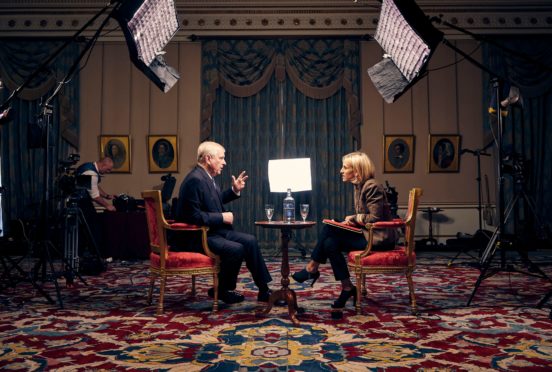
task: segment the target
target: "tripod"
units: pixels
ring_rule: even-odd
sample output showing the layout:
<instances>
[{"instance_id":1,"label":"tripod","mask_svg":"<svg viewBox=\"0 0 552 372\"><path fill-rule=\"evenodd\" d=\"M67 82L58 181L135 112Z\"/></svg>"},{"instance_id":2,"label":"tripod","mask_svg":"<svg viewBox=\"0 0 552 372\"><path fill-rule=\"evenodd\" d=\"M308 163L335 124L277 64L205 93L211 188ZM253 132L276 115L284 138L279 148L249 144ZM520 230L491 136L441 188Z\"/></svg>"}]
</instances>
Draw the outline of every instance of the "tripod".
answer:
<instances>
[{"instance_id":1,"label":"tripod","mask_svg":"<svg viewBox=\"0 0 552 372\"><path fill-rule=\"evenodd\" d=\"M519 247L515 247L522 260L529 268L529 272L517 269L512 265L506 265L506 251L504 245L512 245L511 242L506 242L504 238L505 224L514 208L520 200L524 200L533 214L537 223L541 226L539 217L537 215L534 202L526 192L524 187L523 172L514 174L514 182L517 187L516 193L504 209L504 190L502 138L502 105L500 101L500 83L495 79L493 83L495 89L498 138L498 158L497 165L499 200L499 223L492 236L480 259L481 271L467 304L469 306L475 295L478 288L483 280L492 276L501 271L516 272L531 276L538 277L552 281L539 267L529 260L527 253L520 250ZM501 260L500 267L491 268L492 261L498 248L501 248Z\"/></svg>"},{"instance_id":2,"label":"tripod","mask_svg":"<svg viewBox=\"0 0 552 372\"><path fill-rule=\"evenodd\" d=\"M484 151L490 146L490 144L481 149L477 149L473 150L467 149L463 149L460 154L469 153L475 156L477 160L476 162L477 166L476 168L477 174L476 180L477 184L478 206L477 208L478 212L478 229L471 239L475 242L478 242L480 239L489 240L491 233L487 231L483 230L482 223L482 206L481 183L481 156L490 156L490 154ZM463 246L452 259L448 261L448 266L451 266L456 259L462 254L464 254L474 259L477 258L470 254L470 250L472 250L473 245ZM481 252L481 247L478 247L480 250Z\"/></svg>"},{"instance_id":3,"label":"tripod","mask_svg":"<svg viewBox=\"0 0 552 372\"><path fill-rule=\"evenodd\" d=\"M54 301L38 284L31 273L25 271L20 265L31 252L31 243L25 232L25 226L21 220L17 220L17 225L12 226L12 228L16 226L21 231L18 231L20 236L14 238L10 236L9 238L5 237L3 238L2 243L6 240L10 240L17 245L18 251L22 249L19 245L23 244L27 246L25 252L20 252L22 253L20 257L14 259L9 253L5 253L3 249L7 247L2 247L2 252L0 252L0 260L3 271L3 273L0 279L0 286L5 280L8 284L5 286L14 288L18 282L29 282L43 297L47 299L49 303L54 303ZM19 276L14 276L10 273L15 270Z\"/></svg>"},{"instance_id":4,"label":"tripod","mask_svg":"<svg viewBox=\"0 0 552 372\"><path fill-rule=\"evenodd\" d=\"M529 272L517 269L511 265L506 265L506 255L505 248L501 246L505 244L504 240L499 240L500 236L499 229L497 226L481 258L480 262L482 266L482 270L467 304L469 306L479 286L483 280L496 274L501 271L516 272L531 276L538 277L552 281L539 267L530 260L526 252L521 251L518 246L516 249L522 260L528 266ZM536 212L534 200L527 193L522 185L520 188L506 206L504 220L506 223L514 208L521 200L525 201L529 207L539 227L542 226L539 218ZM499 268L491 268L491 264L497 248L501 248L501 262ZM547 300L547 296L550 297L550 293L539 303L538 307L542 306Z\"/></svg>"},{"instance_id":5,"label":"tripod","mask_svg":"<svg viewBox=\"0 0 552 372\"><path fill-rule=\"evenodd\" d=\"M49 183L50 179L49 160L50 156L49 143L49 135L51 123L51 118L53 114L50 101L58 91L56 91L44 104L41 119L45 136L45 150L44 185L44 191L42 203L38 240L32 244L32 250L38 253L39 259L36 263L30 275L36 280L41 272L41 278L42 282L49 281L53 283L56 291L57 298L60 308L63 308L63 304L60 287L58 282L58 278L65 277L68 285L72 285L74 276L78 276L81 281L86 284L82 277L75 273L72 266L59 252L50 239L51 230L49 214L50 206L50 196ZM53 255L61 256L61 264L64 270L57 270L54 264Z\"/></svg>"},{"instance_id":6,"label":"tripod","mask_svg":"<svg viewBox=\"0 0 552 372\"><path fill-rule=\"evenodd\" d=\"M62 88L70 79L79 66L80 62L84 56L92 47L103 29L113 14L113 11L103 20L95 34L87 43L65 77L60 81L52 94L48 97L43 105L40 120L43 124L44 138L44 175L43 179L44 189L40 214L40 224L38 240L32 245L39 255L39 259L30 275L34 281L40 270L42 274L42 281L52 281L55 285L59 306L63 308L59 284L57 280L60 276L65 276L68 282L72 281L74 272L69 262L62 257L65 267L65 271L56 271L52 258L52 252L56 252L56 248L49 238L51 231L49 224L50 192L49 188L50 176L50 130L53 111L51 103ZM58 48L34 71L30 74L24 82L12 92L8 98L0 107L1 119L6 119L11 108L10 104L20 93L44 69L71 43L77 40L78 36L115 3L115 1L111 1L93 17L70 38ZM39 292L51 302L51 298L41 288ZM49 267L50 273L47 273Z\"/></svg>"},{"instance_id":7,"label":"tripod","mask_svg":"<svg viewBox=\"0 0 552 372\"><path fill-rule=\"evenodd\" d=\"M64 257L70 268L77 274L82 271L81 258L79 254L79 232L80 228L84 228L89 244L92 249L92 253L99 264L99 271L105 271L105 265L101 258L98 246L84 215L82 211L78 206L77 201L74 197L68 197L68 206L66 207L64 221ZM79 275L80 280L85 284L87 283Z\"/></svg>"}]
</instances>

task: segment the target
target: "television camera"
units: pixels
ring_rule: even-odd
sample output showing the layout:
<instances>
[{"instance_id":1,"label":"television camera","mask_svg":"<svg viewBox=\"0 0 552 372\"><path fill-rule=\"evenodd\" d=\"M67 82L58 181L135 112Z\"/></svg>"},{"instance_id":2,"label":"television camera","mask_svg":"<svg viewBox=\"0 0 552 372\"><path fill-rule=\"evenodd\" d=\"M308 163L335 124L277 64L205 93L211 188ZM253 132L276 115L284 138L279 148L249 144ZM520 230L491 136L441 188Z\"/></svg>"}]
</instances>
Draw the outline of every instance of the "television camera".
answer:
<instances>
[{"instance_id":1,"label":"television camera","mask_svg":"<svg viewBox=\"0 0 552 372\"><path fill-rule=\"evenodd\" d=\"M502 159L502 169L504 173L512 176L516 184L522 184L528 178L531 166L530 160L526 160L521 154L517 153L512 153L514 154L509 154Z\"/></svg>"},{"instance_id":2,"label":"television camera","mask_svg":"<svg viewBox=\"0 0 552 372\"><path fill-rule=\"evenodd\" d=\"M61 175L58 179L58 185L64 196L68 197L70 201L77 201L81 199L84 191L91 188L91 175L77 175L75 166L80 160L80 154L69 154L68 159L59 161L59 170Z\"/></svg>"},{"instance_id":3,"label":"television camera","mask_svg":"<svg viewBox=\"0 0 552 372\"><path fill-rule=\"evenodd\" d=\"M80 154L70 154L67 159L59 161L59 171L61 175L58 179L58 185L63 195L65 203L62 213L63 223L63 235L64 259L66 263L75 274L82 272L92 274L96 274L105 270L105 264L101 258L95 237L93 235L89 225L78 203L85 199L91 186L92 176L88 175L77 175L75 166L80 160ZM88 251L83 253L80 241L79 230L85 233Z\"/></svg>"}]
</instances>

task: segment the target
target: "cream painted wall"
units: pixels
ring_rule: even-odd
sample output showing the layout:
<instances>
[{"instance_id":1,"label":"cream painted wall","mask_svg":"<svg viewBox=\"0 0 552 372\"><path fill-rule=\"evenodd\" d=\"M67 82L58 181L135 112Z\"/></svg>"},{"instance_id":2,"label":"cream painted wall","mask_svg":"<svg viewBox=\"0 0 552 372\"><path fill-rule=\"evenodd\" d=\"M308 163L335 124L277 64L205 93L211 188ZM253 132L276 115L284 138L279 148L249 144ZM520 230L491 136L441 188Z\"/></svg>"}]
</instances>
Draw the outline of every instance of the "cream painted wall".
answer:
<instances>
[{"instance_id":1,"label":"cream painted wall","mask_svg":"<svg viewBox=\"0 0 552 372\"><path fill-rule=\"evenodd\" d=\"M455 58L459 59L451 49L441 44L432 57L429 66L430 73L423 78L395 102L391 104L385 103L373 86L367 74L363 74L362 95L363 118L362 137L362 150L369 154L376 164L380 181L388 180L390 184L397 187L400 202L405 204L408 190L415 185L424 188L423 204L428 205L448 203L461 204L477 204L476 157L470 154L463 154L460 159L460 171L456 173L429 173L428 158L429 134L461 134L461 147L469 149L479 149L483 147L483 132L482 74L480 70L467 61L463 61L454 66ZM413 173L383 173L383 134L392 135L403 134L415 136L415 161ZM381 60L382 52L378 44L368 42L362 42L362 71ZM482 157L481 162L482 174L488 174L490 180L494 180L494 169L492 157ZM476 43L471 41L456 41L457 46L461 49L469 52L476 49ZM476 52L473 57L479 60L480 54Z\"/></svg>"},{"instance_id":2,"label":"cream painted wall","mask_svg":"<svg viewBox=\"0 0 552 372\"><path fill-rule=\"evenodd\" d=\"M441 220L453 225L443 229L443 236L453 236L456 231L473 232L477 226L477 210L476 158L470 154L462 154L459 173L428 173L428 134L461 134L463 148L475 149L483 147L483 133L482 116L485 105L482 101L482 75L480 70L465 60L454 66L455 59L459 59L451 49L441 44L429 62L430 72L393 104L386 104L375 90L365 70L381 59L381 50L375 42L363 42L361 47L362 59L362 109L363 113L362 148L375 161L380 181L388 180L399 192L399 203L405 205L408 191L413 185L424 188L422 206L438 206L444 209ZM177 181L176 193L181 180L195 163L195 151L199 143L201 48L200 42L172 42L167 49L167 64L177 68L181 75L179 82L167 94L163 93L130 63L125 42L104 42L97 45L81 75L81 157L84 161L97 159L99 155L98 135L131 135L131 173L110 175L101 183L105 190L116 194L125 193L138 198L142 190L161 186L160 174L149 173L146 143L148 135L178 134L179 173L175 174ZM415 134L415 164L413 173L383 173L383 134ZM485 156L482 160L482 174L488 174L490 180L494 180L493 159ZM458 47L470 53L478 44L468 40L457 40ZM428 230L421 217L420 228ZM481 58L477 50L474 58ZM473 217L464 219L466 213ZM442 231L438 225L433 230ZM462 210L462 216L454 214Z\"/></svg>"},{"instance_id":3,"label":"cream painted wall","mask_svg":"<svg viewBox=\"0 0 552 372\"><path fill-rule=\"evenodd\" d=\"M170 44L167 48L166 62L177 69L181 75L179 82L166 94L162 92L129 61L126 43L122 42L104 42L98 44L94 49L88 63L81 73L81 121L80 152L82 161L91 161L99 158L99 135L130 135L131 145L131 173L112 173L102 181L102 186L106 191L116 194L124 193L138 198L142 190L160 186L162 173L148 173L147 135L178 135L178 147L179 173L175 174L178 185L185 174L195 164L196 148L199 143L201 47L199 43L183 42Z\"/></svg>"}]
</instances>

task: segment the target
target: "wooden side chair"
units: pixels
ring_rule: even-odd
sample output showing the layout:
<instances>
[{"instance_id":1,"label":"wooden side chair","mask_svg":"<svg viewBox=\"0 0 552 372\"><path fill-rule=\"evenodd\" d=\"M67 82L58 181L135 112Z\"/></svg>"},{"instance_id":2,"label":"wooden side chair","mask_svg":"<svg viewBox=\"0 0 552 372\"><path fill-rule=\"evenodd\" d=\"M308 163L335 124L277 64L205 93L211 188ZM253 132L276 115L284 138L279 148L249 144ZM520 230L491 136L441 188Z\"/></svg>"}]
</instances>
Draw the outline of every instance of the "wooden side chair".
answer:
<instances>
[{"instance_id":1,"label":"wooden side chair","mask_svg":"<svg viewBox=\"0 0 552 372\"><path fill-rule=\"evenodd\" d=\"M348 253L348 266L355 276L357 285L357 295L356 310L357 314L361 314L361 294L366 294L365 278L367 274L383 274L394 273L405 274L408 283L411 309L413 314L417 314L417 309L412 274L416 264L416 260L414 235L416 216L418 206L420 198L423 192L421 188L413 188L409 193L408 208L404 219L396 219L392 221L386 221L369 224L365 227L369 230L369 237L367 245L364 251L353 251ZM397 243L393 250L385 251L372 251L373 235L373 231L377 229L399 229L404 228L404 244Z\"/></svg>"},{"instance_id":2,"label":"wooden side chair","mask_svg":"<svg viewBox=\"0 0 552 372\"><path fill-rule=\"evenodd\" d=\"M220 268L220 258L210 251L207 242L207 235L208 227L191 225L183 223L169 223L164 217L160 190L150 190L142 192L146 212L150 246L150 285L148 295L148 304L152 303L153 290L156 278L160 278L159 299L157 310L157 315L161 315L163 311L163 301L167 278L171 276L191 276L191 284L192 296L195 296L195 275L212 275L213 279L214 296L212 309L215 313L218 309L218 275ZM188 252L171 252L167 242L167 230L170 230L201 233L204 253Z\"/></svg>"}]
</instances>

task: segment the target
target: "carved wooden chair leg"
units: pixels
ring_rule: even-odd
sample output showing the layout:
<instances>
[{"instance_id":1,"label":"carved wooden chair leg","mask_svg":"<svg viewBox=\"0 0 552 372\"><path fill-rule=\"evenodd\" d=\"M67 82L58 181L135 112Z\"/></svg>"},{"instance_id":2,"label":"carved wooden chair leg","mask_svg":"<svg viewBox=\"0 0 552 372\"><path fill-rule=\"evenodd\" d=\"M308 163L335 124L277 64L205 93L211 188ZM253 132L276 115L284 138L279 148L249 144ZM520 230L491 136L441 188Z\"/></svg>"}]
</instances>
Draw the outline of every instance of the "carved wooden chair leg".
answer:
<instances>
[{"instance_id":1,"label":"carved wooden chair leg","mask_svg":"<svg viewBox=\"0 0 552 372\"><path fill-rule=\"evenodd\" d=\"M148 305L150 305L152 304L152 300L153 290L155 283L155 277L152 273L150 276L150 285L149 287L147 301Z\"/></svg>"},{"instance_id":2,"label":"carved wooden chair leg","mask_svg":"<svg viewBox=\"0 0 552 372\"><path fill-rule=\"evenodd\" d=\"M362 272L357 270L356 275L356 283L357 299L355 307L357 315L361 315L361 306L362 298L361 294L363 285L363 280L364 274L363 276Z\"/></svg>"},{"instance_id":3,"label":"carved wooden chair leg","mask_svg":"<svg viewBox=\"0 0 552 372\"><path fill-rule=\"evenodd\" d=\"M161 278L160 288L159 301L157 311L157 315L161 315L163 314L164 306L164 294L166 283L166 275L162 275Z\"/></svg>"},{"instance_id":4,"label":"carved wooden chair leg","mask_svg":"<svg viewBox=\"0 0 552 372\"><path fill-rule=\"evenodd\" d=\"M214 272L213 277L214 294L213 299L213 312L219 311L218 310L218 296L219 294L218 289L219 283L218 274Z\"/></svg>"},{"instance_id":5,"label":"carved wooden chair leg","mask_svg":"<svg viewBox=\"0 0 552 372\"><path fill-rule=\"evenodd\" d=\"M407 273L406 278L407 276L408 288L409 286L410 303L413 316L418 314L416 300L415 296L414 285L411 273Z\"/></svg>"}]
</instances>

